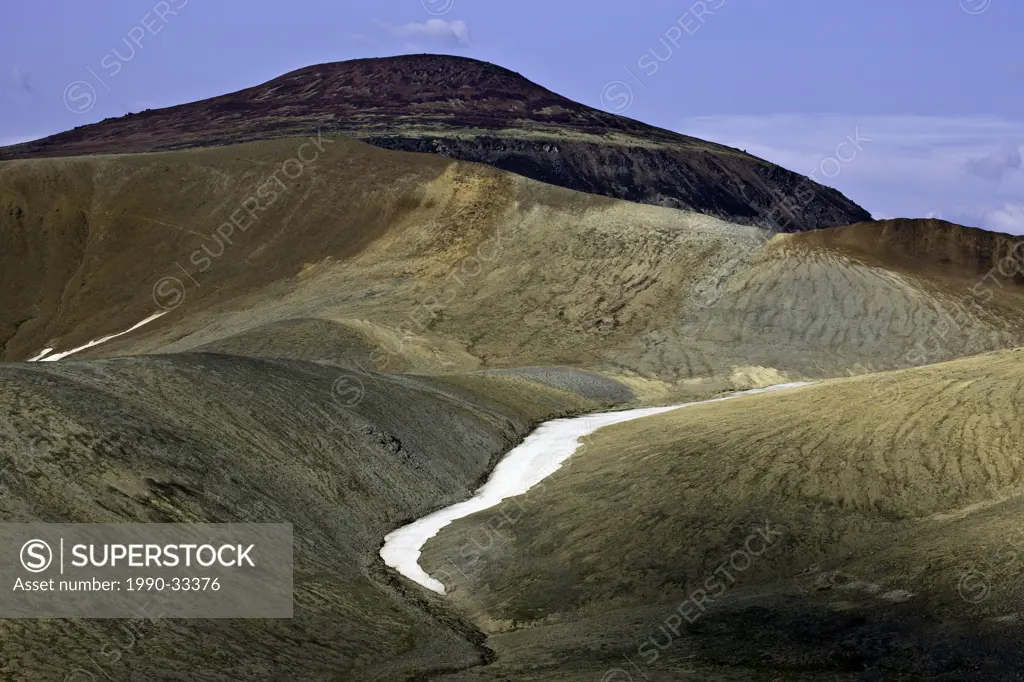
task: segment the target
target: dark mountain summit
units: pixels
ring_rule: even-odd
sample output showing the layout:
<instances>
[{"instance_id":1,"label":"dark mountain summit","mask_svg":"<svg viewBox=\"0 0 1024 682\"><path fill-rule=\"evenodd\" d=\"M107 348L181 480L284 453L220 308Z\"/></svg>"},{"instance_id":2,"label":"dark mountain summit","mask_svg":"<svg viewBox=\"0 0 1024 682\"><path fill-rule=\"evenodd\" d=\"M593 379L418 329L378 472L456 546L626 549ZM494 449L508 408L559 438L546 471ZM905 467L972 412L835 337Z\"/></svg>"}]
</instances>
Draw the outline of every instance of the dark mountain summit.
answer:
<instances>
[{"instance_id":1,"label":"dark mountain summit","mask_svg":"<svg viewBox=\"0 0 1024 682\"><path fill-rule=\"evenodd\" d=\"M488 164L545 182L595 194L706 213L739 223L796 231L849 224L871 219L868 213L838 192L741 151L665 130L579 104L550 91L509 70L478 60L440 55L414 55L307 66L258 86L206 100L102 121L36 141L0 149L0 160L7 159L155 151L226 144L303 134L318 129L345 134L385 148L428 153Z\"/></svg>"}]
</instances>

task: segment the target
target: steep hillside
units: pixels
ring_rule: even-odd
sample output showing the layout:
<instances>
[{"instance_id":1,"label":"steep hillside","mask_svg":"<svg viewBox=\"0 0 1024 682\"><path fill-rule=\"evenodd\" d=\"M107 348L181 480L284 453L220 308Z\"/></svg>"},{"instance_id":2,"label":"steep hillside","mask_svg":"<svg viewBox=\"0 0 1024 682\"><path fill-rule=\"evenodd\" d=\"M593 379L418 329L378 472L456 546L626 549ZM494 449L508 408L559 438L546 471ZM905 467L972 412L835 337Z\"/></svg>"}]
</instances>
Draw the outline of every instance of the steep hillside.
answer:
<instances>
[{"instance_id":1,"label":"steep hillside","mask_svg":"<svg viewBox=\"0 0 1024 682\"><path fill-rule=\"evenodd\" d=\"M323 132L358 138L385 148L429 153L488 164L556 185L607 196L701 212L737 223L774 228L771 209L784 204L802 207L781 229L795 231L848 224L869 219L869 214L835 190L740 151L660 129L584 106L554 93L507 69L471 59L437 55L412 55L309 66L249 89L206 100L107 120L32 142L0 149L0 159L9 159L153 151L226 144Z\"/></svg>"},{"instance_id":2,"label":"steep hillside","mask_svg":"<svg viewBox=\"0 0 1024 682\"><path fill-rule=\"evenodd\" d=\"M908 366L1024 344L1021 286L1011 237L937 222L874 223L765 240L760 231L692 213L596 197L524 179L486 166L378 149L341 138L313 137L168 153L31 160L0 163L0 358L23 361L50 347L62 352L125 329L163 309L167 314L142 328L75 357L204 350L338 362L358 345L360 366L381 370L434 372L545 365L567 365L664 382L730 377L773 368L793 376L826 376ZM300 147L315 163L290 165Z\"/></svg>"},{"instance_id":3,"label":"steep hillside","mask_svg":"<svg viewBox=\"0 0 1024 682\"><path fill-rule=\"evenodd\" d=\"M544 672L574 670L565 680L600 679L601 672L637 663L647 679L677 679L684 673L727 679L764 671L776 679L932 679L1014 679L1022 668L1020 528L1017 521L1024 505L1024 463L1019 452L1024 386L1024 351L1015 350L898 372L829 381L805 388L692 407L604 429L589 437L568 466L522 498L453 524L425 546L423 566L444 576L453 600L488 632L499 662L458 679L545 679Z\"/></svg>"}]
</instances>

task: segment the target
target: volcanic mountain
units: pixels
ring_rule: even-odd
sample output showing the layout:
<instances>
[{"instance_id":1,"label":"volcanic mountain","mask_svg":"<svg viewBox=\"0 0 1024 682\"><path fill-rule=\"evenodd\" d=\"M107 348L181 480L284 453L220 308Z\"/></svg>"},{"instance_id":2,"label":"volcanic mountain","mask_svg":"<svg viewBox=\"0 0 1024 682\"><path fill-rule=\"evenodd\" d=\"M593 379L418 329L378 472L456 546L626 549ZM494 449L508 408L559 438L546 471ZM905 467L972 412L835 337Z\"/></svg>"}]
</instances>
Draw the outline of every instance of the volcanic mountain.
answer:
<instances>
[{"instance_id":1,"label":"volcanic mountain","mask_svg":"<svg viewBox=\"0 0 1024 682\"><path fill-rule=\"evenodd\" d=\"M455 159L480 162L544 182L594 194L709 214L735 223L791 232L845 225L871 219L868 213L837 191L744 152L600 111L560 96L508 69L474 59L437 55L410 55L324 64L303 68L252 88L197 102L124 116L0 150L0 160L169 150L221 145L299 135L318 130L353 137L383 148L438 154Z\"/></svg>"}]
</instances>

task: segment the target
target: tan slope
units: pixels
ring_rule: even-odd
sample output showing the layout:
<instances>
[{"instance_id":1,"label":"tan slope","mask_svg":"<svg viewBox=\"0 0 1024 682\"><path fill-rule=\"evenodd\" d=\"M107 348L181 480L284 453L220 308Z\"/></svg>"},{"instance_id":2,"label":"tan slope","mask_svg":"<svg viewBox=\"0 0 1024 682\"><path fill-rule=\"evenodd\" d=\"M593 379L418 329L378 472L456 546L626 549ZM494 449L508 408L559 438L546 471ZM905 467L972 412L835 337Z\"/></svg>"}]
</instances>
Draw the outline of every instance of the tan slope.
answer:
<instances>
[{"instance_id":1,"label":"tan slope","mask_svg":"<svg viewBox=\"0 0 1024 682\"><path fill-rule=\"evenodd\" d=\"M1019 514L1024 504L1021 411L1024 404L1024 350L1013 350L911 370L828 381L809 387L679 410L603 429L587 439L569 467L517 501L454 523L425 546L424 567L445 577L455 599L484 628L521 631L492 642L498 653L518 641L510 655L562 636L565 650L596 650L599 642L618 641L629 656L697 589L714 595L696 624L682 623L682 640L670 657L748 670L771 669L782 680L801 673L888 668L893 675L978 671L967 657L982 633L1010 657L1008 629L1021 615ZM710 586L707 580L722 564L736 567ZM751 533L763 538L743 549Z\"/></svg>"},{"instance_id":2,"label":"tan slope","mask_svg":"<svg viewBox=\"0 0 1024 682\"><path fill-rule=\"evenodd\" d=\"M419 156L415 163L402 163L403 155L381 152L365 145L321 143L322 153L301 138L221 150L120 157L85 157L47 161L10 162L0 165L2 287L4 358L19 359L29 349L53 339L66 348L81 344L98 334L122 330L158 309L156 303L173 304L177 282L187 283L190 302L197 307L236 296L297 275L304 264L350 256L396 225L423 202L416 195L417 185L438 178L448 164L440 159ZM308 159L319 153L318 164L284 169L298 178L289 180L281 165L299 154ZM227 240L215 233L234 214L248 230L224 228ZM255 196L255 224L241 205ZM159 301L154 302L154 287L164 278L174 277L158 290Z\"/></svg>"},{"instance_id":3,"label":"tan slope","mask_svg":"<svg viewBox=\"0 0 1024 682\"><path fill-rule=\"evenodd\" d=\"M0 341L4 360L24 360L51 346L62 351L128 328L164 305L172 312L141 329L85 353L81 357L210 349L237 352L249 347L300 358L336 360L323 340L355 329L377 369L436 372L495 367L564 364L667 381L708 377L830 375L925 362L908 355L922 338L943 337L928 348L927 362L1024 343L1018 283L1005 279L983 306L969 304L971 280L997 264L1001 236L946 224L921 224L918 232L957 233L972 260L948 278L947 248L918 237L911 261L884 262L890 243L877 238L878 223L844 228L873 259L816 235L779 236L765 245L760 232L696 214L602 198L545 185L487 167L414 154L388 152L343 139L314 143L302 138L170 153L8 162L0 165L0 298ZM282 189L272 179L288 159L319 155ZM234 213L246 230L222 227ZM245 216L255 192L257 222ZM270 188L281 189L273 203L259 194ZM282 326L311 320L282 335Z\"/></svg>"},{"instance_id":4,"label":"tan slope","mask_svg":"<svg viewBox=\"0 0 1024 682\"><path fill-rule=\"evenodd\" d=\"M1024 251L1016 249L1019 238L932 220L893 220L793 235L778 235L745 267L730 268L724 277L710 279L699 294L707 306L680 320L680 326L668 333L662 330L631 342L625 355L643 352L653 365L663 361L666 353L674 354L677 365L699 368L712 357L724 363L762 365L819 376L833 376L855 371L907 368L1022 344ZM695 340L683 348L669 343L673 334Z\"/></svg>"}]
</instances>

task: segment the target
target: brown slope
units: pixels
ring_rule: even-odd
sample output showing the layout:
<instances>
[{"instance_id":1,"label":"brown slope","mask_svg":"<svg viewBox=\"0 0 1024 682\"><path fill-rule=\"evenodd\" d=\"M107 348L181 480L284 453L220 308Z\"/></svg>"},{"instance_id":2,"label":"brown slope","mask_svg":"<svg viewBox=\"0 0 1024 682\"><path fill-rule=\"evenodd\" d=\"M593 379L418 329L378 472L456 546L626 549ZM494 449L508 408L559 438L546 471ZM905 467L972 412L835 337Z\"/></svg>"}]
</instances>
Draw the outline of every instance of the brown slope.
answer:
<instances>
[{"instance_id":1,"label":"brown slope","mask_svg":"<svg viewBox=\"0 0 1024 682\"><path fill-rule=\"evenodd\" d=\"M760 366L804 376L821 377L916 366L1024 344L1024 255L1017 248L1018 238L938 221L895 220L796 234L778 235L766 243L717 244L706 264L690 264L688 274L695 276L682 291L663 299L664 305L646 309L647 329L609 348L601 357L622 367L663 377L688 378L721 371L730 366Z\"/></svg>"},{"instance_id":2,"label":"brown slope","mask_svg":"<svg viewBox=\"0 0 1024 682\"><path fill-rule=\"evenodd\" d=\"M173 277L185 296L175 308L169 295L158 301L175 309L149 325L76 357L211 350L339 361L338 347L359 347L363 366L374 349L392 349L379 369L426 372L546 365L568 365L669 381L734 375L736 368L765 367L803 376L826 376L920 364L1024 344L1024 303L1018 281L988 282L992 300L975 300L969 289L1011 249L1010 237L942 223L866 224L836 231L861 250L833 243L832 230L764 240L762 232L701 215L572 192L483 166L428 155L391 152L346 139L325 139L323 152L257 221L224 245L215 232L292 155L303 138L153 154L27 160L0 164L0 358L24 361L50 346L61 352L128 328L158 310L153 291ZM882 234L912 236L914 258L897 256ZM958 270L943 262L955 246L972 267ZM910 356L923 337L927 357ZM432 296L444 305L427 308Z\"/></svg>"},{"instance_id":3,"label":"brown slope","mask_svg":"<svg viewBox=\"0 0 1024 682\"><path fill-rule=\"evenodd\" d=\"M32 142L0 149L0 159L26 158L152 151L225 144L302 134L319 129L356 137L385 148L434 153L459 159L486 163L552 184L628 200L699 211L742 224L772 227L768 212L785 200L805 208L781 229L795 231L848 224L871 218L868 213L836 191L745 153L587 107L556 94L504 68L476 60L440 55L414 55L323 64L300 69L258 86L203 101L106 120Z\"/></svg>"},{"instance_id":4,"label":"brown slope","mask_svg":"<svg viewBox=\"0 0 1024 682\"><path fill-rule=\"evenodd\" d=\"M821 247L845 252L869 262L909 272L929 273L943 278L964 277L971 279L985 275L1007 258L1024 261L1024 250L1019 250L1017 244L1024 248L1024 238L965 226L938 219L891 219L851 225L804 235L784 238L787 243ZM1007 262L999 276L1010 279L1017 285L1024 283L1024 278L1020 274L1020 266L1014 267Z\"/></svg>"}]
</instances>

